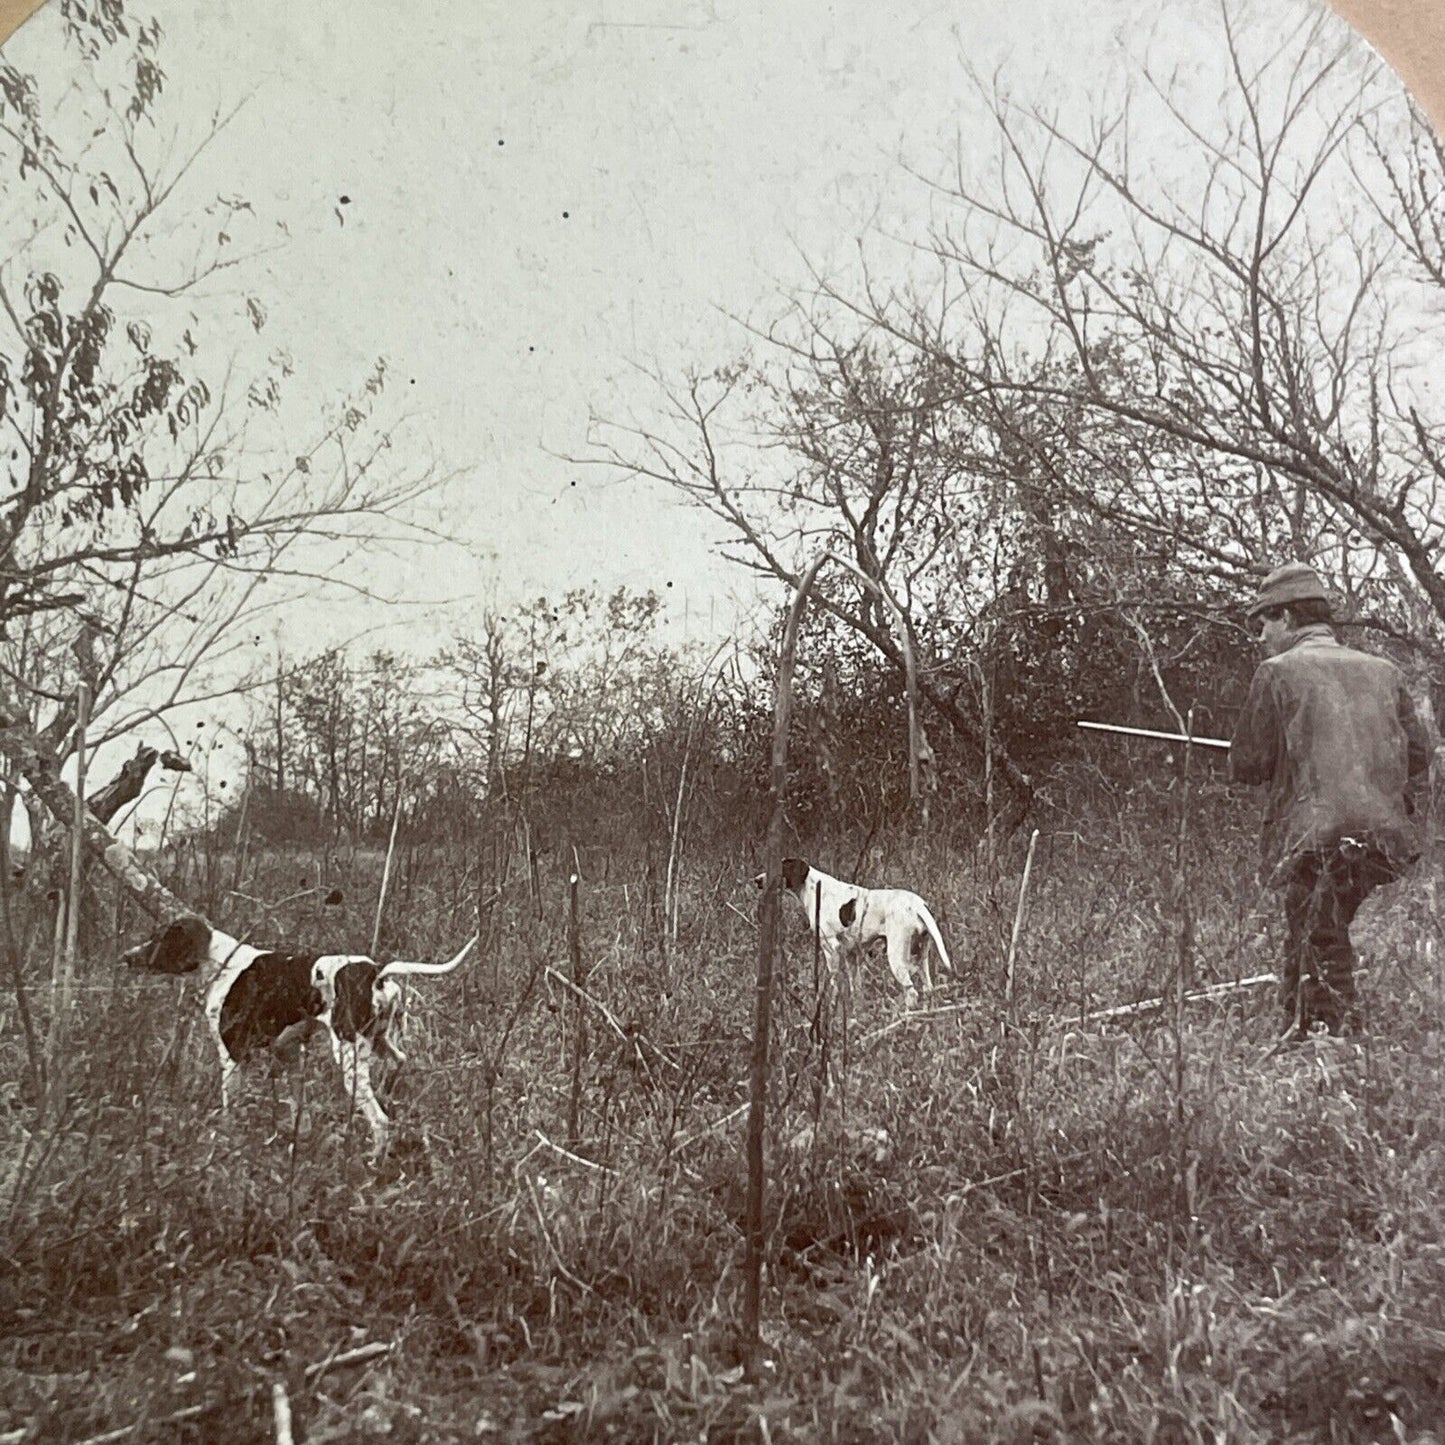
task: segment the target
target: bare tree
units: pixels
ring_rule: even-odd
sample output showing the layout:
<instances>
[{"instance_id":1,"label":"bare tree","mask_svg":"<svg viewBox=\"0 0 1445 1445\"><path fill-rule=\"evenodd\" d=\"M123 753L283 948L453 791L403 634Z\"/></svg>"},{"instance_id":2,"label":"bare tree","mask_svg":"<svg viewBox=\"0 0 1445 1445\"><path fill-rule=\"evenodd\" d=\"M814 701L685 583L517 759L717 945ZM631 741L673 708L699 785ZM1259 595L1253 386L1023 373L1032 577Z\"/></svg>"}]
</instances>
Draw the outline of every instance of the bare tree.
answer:
<instances>
[{"instance_id":1,"label":"bare tree","mask_svg":"<svg viewBox=\"0 0 1445 1445\"><path fill-rule=\"evenodd\" d=\"M1440 656L1445 426L1426 384L1440 326L1442 150L1347 29L1311 6L1289 28L1223 0L1217 14L1221 75L1145 62L1125 102L1080 121L972 78L987 125L964 129L956 170L933 184L938 224L902 256L886 237L866 239L856 280L818 273L781 322L758 328L748 360L659 382L661 405L644 422L599 427L595 460L656 481L721 524L726 556L791 588L820 544L854 560L877 593L840 574L818 583L818 606L903 670L886 600L919 652L921 695L971 748L988 750L1024 797L1028 786L1003 745L1008 730L984 725L974 663L1027 702L1038 645L1078 678L1104 625L1117 645L1149 640L1140 677L1184 665L1220 644L1219 619L1252 579L1285 556L1307 557L1328 572L1357 615ZM1080 688L1061 673L1055 700L1079 702ZM986 649L1016 673L996 679Z\"/></svg>"},{"instance_id":2,"label":"bare tree","mask_svg":"<svg viewBox=\"0 0 1445 1445\"><path fill-rule=\"evenodd\" d=\"M998 515L993 473L978 466L977 418L963 408L952 368L896 345L881 329L845 338L822 313L800 306L768 335L769 358L690 375L676 387L658 379L665 400L661 417L641 425L598 424L596 462L662 483L686 502L710 513L725 528L725 556L795 591L809 559L823 547L851 564L820 579L813 593L820 611L862 638L906 681L914 658L918 695L975 751L985 747L981 720L945 662L960 618L969 618L982 599L966 566L982 550L981 536L998 537L1011 520ZM1022 807L1027 806L1031 784L999 738L987 743ZM921 736L919 752L931 765L932 749Z\"/></svg>"},{"instance_id":3,"label":"bare tree","mask_svg":"<svg viewBox=\"0 0 1445 1445\"><path fill-rule=\"evenodd\" d=\"M620 588L608 593L584 587L571 589L556 599L538 598L506 615L488 611L480 638L460 637L438 660L456 693L464 728L483 751L489 786L496 787L510 766L525 774L531 761L540 769L585 759L586 766L607 769L640 756L674 716L676 675L684 660L657 636L662 600L654 593Z\"/></svg>"},{"instance_id":4,"label":"bare tree","mask_svg":"<svg viewBox=\"0 0 1445 1445\"><path fill-rule=\"evenodd\" d=\"M258 229L244 198L202 193L200 160L228 121L223 114L190 142L161 126L160 29L117 0L61 1L59 33L75 64L53 95L34 77L0 63L0 463L6 485L0 508L0 711L24 741L11 761L39 757L52 774L74 746L76 685L86 682L93 700L92 749L188 701L235 689L245 655L270 613L300 592L363 575L348 563L359 549L421 532L407 523L412 505L440 480L432 468L399 466L393 442L404 422L387 407L383 363L317 422L299 424L288 400L289 358L280 350L248 360L269 320L263 301L238 290ZM249 342L226 338L228 306ZM219 302L226 281L238 286L229 303Z\"/></svg>"},{"instance_id":5,"label":"bare tree","mask_svg":"<svg viewBox=\"0 0 1445 1445\"><path fill-rule=\"evenodd\" d=\"M1439 313L1435 204L1440 192L1440 150L1400 118L1402 100L1344 27L1313 9L1280 40L1275 19L1247 25L1226 2L1218 24L1228 71L1225 95L1192 93L1178 76L1145 69L1143 83L1122 107L1081 127L982 85L997 148L985 167L966 155L943 190L952 207L929 241L946 279L932 305L902 306L878 284L835 299L900 342L953 369L959 391L1005 415L1023 399L1096 432L1100 423L1150 439L1157 456L1147 468L1097 468L1054 492L1141 536L1165 540L1187 564L1240 578L1287 554L1310 557L1330 569L1344 591L1378 603L1411 594L1445 619L1445 586L1437 567L1445 526L1440 497L1445 421L1433 414L1421 370ZM1414 148L1394 150L1403 127Z\"/></svg>"},{"instance_id":6,"label":"bare tree","mask_svg":"<svg viewBox=\"0 0 1445 1445\"><path fill-rule=\"evenodd\" d=\"M453 672L459 687L457 700L462 716L461 728L482 749L484 778L489 799L505 793L504 765L509 752L510 726L513 700L505 617L490 607L483 615L480 633L475 637L460 636L438 659L438 665Z\"/></svg>"}]
</instances>

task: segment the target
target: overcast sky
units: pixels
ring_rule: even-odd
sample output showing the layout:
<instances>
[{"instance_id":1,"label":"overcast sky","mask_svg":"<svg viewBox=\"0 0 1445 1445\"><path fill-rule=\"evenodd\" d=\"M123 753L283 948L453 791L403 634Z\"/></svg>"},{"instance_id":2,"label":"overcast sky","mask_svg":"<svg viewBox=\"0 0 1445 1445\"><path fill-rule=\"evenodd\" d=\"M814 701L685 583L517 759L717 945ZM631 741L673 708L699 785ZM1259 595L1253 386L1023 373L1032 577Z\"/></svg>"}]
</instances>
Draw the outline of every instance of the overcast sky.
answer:
<instances>
[{"instance_id":1,"label":"overcast sky","mask_svg":"<svg viewBox=\"0 0 1445 1445\"><path fill-rule=\"evenodd\" d=\"M936 175L971 124L964 64L999 75L1023 98L1120 93L1130 65L1163 8L1184 65L1199 63L1189 36L1214 13L1206 2L932 0L541 0L403 7L394 0L210 0L203 6L166 0L154 7L166 33L161 124L194 130L215 110L245 104L206 155L192 194L243 194L266 224L283 221L291 239L235 284L266 300L269 344L286 346L318 402L356 385L380 353L443 466L463 473L444 495L444 525L469 547L389 566L384 582L397 595L519 598L590 583L661 588L698 630L726 615L733 572L711 554L704 518L639 485L616 485L559 457L586 451L589 413L646 418L656 396L636 368L725 363L744 344L725 314L758 315L805 273L801 259L840 265L869 226L917 235L927 216L928 194L904 167ZM59 56L55 7L46 7L6 47L17 64L42 71ZM351 609L330 619L330 641L359 618ZM307 615L307 638L324 638Z\"/></svg>"},{"instance_id":2,"label":"overcast sky","mask_svg":"<svg viewBox=\"0 0 1445 1445\"><path fill-rule=\"evenodd\" d=\"M939 177L979 133L965 71L997 76L1021 101L1069 105L1120 99L1144 54L1205 86L1217 60L1218 10L1212 0L894 0L502 0L423 6L392 0L163 0L149 7L162 20L167 87L156 112L160 126L195 135L215 112L242 105L189 180L188 205L220 194L245 196L263 229L284 225L288 241L226 284L267 304L266 345L291 352L301 395L317 406L358 386L380 354L439 467L455 474L432 518L462 545L424 548L385 563L377 582L398 598L461 600L446 608L308 607L292 614L288 654L319 650L365 628L371 641L423 652L478 616L482 607L583 585L655 587L667 596L674 627L704 638L731 622L746 585L714 552L706 518L640 483L620 483L562 459L588 450L589 415L647 420L658 399L639 367L677 376L685 366L726 364L746 343L730 316L762 317L815 266L846 267L862 233L922 238L932 202L912 171ZM6 59L51 81L64 57L54 5L43 8L5 46Z\"/></svg>"}]
</instances>

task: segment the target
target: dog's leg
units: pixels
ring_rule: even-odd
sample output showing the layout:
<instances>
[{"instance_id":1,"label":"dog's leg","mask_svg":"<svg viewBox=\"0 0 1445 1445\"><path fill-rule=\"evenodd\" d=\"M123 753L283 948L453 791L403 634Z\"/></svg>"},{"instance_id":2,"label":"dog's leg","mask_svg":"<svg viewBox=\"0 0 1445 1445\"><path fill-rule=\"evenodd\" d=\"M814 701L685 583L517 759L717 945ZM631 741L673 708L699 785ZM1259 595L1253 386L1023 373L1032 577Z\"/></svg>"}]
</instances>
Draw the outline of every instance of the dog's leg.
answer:
<instances>
[{"instance_id":1,"label":"dog's leg","mask_svg":"<svg viewBox=\"0 0 1445 1445\"><path fill-rule=\"evenodd\" d=\"M243 1081L240 1068L223 1041L221 1036L218 1017L208 1011L207 1023L217 1054L221 1077L221 1105L223 1113L232 1110L238 1101Z\"/></svg>"},{"instance_id":2,"label":"dog's leg","mask_svg":"<svg viewBox=\"0 0 1445 1445\"><path fill-rule=\"evenodd\" d=\"M932 993L934 986L929 954L930 944L928 930L921 926L913 928L910 940L911 954L918 963L921 972L924 993Z\"/></svg>"},{"instance_id":3,"label":"dog's leg","mask_svg":"<svg viewBox=\"0 0 1445 1445\"><path fill-rule=\"evenodd\" d=\"M825 935L821 941L819 949L823 966L824 986L836 990L839 985L840 970L849 966L846 947L838 940Z\"/></svg>"},{"instance_id":4,"label":"dog's leg","mask_svg":"<svg viewBox=\"0 0 1445 1445\"><path fill-rule=\"evenodd\" d=\"M384 980L375 987L373 995L373 1009L377 1025L371 1036L372 1046L377 1057L390 1061L398 1067L406 1062L407 1056L398 1043L406 1025L406 996L401 986L393 980Z\"/></svg>"},{"instance_id":5,"label":"dog's leg","mask_svg":"<svg viewBox=\"0 0 1445 1445\"><path fill-rule=\"evenodd\" d=\"M389 1134L390 1123L374 1094L370 1076L370 1048L364 1040L348 1041L332 1035L333 1055L340 1069L348 1098L361 1112L371 1130L373 1138L373 1155L380 1155L384 1150Z\"/></svg>"},{"instance_id":6,"label":"dog's leg","mask_svg":"<svg viewBox=\"0 0 1445 1445\"><path fill-rule=\"evenodd\" d=\"M221 1047L220 1054L222 1109L226 1113L233 1109L238 1101L243 1082L239 1065L233 1060L225 1049Z\"/></svg>"},{"instance_id":7,"label":"dog's leg","mask_svg":"<svg viewBox=\"0 0 1445 1445\"><path fill-rule=\"evenodd\" d=\"M918 996L913 980L909 959L911 930L890 927L886 935L888 963L891 971L904 991L904 1007L910 1011L918 1006Z\"/></svg>"}]
</instances>

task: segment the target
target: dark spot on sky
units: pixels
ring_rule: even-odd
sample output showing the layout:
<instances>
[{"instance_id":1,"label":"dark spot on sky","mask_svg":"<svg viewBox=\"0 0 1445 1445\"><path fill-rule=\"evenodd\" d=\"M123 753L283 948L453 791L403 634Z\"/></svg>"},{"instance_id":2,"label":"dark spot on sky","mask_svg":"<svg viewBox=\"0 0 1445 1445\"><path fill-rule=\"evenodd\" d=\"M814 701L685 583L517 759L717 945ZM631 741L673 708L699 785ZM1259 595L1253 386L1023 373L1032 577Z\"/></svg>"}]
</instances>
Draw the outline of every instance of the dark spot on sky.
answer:
<instances>
[{"instance_id":1,"label":"dark spot on sky","mask_svg":"<svg viewBox=\"0 0 1445 1445\"><path fill-rule=\"evenodd\" d=\"M670 589L675 584L669 579L666 583L666 587Z\"/></svg>"},{"instance_id":2,"label":"dark spot on sky","mask_svg":"<svg viewBox=\"0 0 1445 1445\"><path fill-rule=\"evenodd\" d=\"M349 205L351 199L348 195L344 194L339 197L339 203L342 205Z\"/></svg>"},{"instance_id":3,"label":"dark spot on sky","mask_svg":"<svg viewBox=\"0 0 1445 1445\"><path fill-rule=\"evenodd\" d=\"M570 215L569 211L564 210L562 213L562 219L568 219Z\"/></svg>"},{"instance_id":4,"label":"dark spot on sky","mask_svg":"<svg viewBox=\"0 0 1445 1445\"><path fill-rule=\"evenodd\" d=\"M505 143L503 139L499 138L496 144L500 147L504 146Z\"/></svg>"}]
</instances>

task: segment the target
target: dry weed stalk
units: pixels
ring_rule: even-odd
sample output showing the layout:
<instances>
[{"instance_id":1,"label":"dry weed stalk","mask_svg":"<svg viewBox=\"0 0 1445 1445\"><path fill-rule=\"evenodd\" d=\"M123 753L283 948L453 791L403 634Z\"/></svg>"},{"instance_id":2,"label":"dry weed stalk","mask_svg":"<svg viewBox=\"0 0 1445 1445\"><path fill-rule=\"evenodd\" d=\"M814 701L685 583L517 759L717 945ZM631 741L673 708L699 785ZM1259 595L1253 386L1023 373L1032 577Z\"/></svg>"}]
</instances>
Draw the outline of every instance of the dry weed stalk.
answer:
<instances>
[{"instance_id":1,"label":"dry weed stalk","mask_svg":"<svg viewBox=\"0 0 1445 1445\"><path fill-rule=\"evenodd\" d=\"M588 1033L585 1013L581 1009L579 1000L574 1000L571 1011L573 1018L572 1049L567 1125L569 1145L575 1148L579 1138L583 1066L586 1054ZM569 878L569 896L568 933L571 976L569 983L574 993L581 994L587 979L581 950L579 908L580 863L575 846L572 850L573 865Z\"/></svg>"},{"instance_id":2,"label":"dry weed stalk","mask_svg":"<svg viewBox=\"0 0 1445 1445\"><path fill-rule=\"evenodd\" d=\"M755 1376L760 1339L761 1276L764 1241L763 1209L765 1189L764 1120L769 1069L772 991L779 930L779 893L786 794L787 755L798 632L810 593L824 562L834 561L852 573L884 603L898 623L905 658L909 719L910 798L915 805L922 804L926 822L925 768L932 782L931 753L917 715L917 672L911 636L901 609L880 582L846 559L827 551L816 557L798 582L787 616L781 645L775 693L770 782L770 814L764 854L767 877L760 908L753 1042L749 1086L749 1110L746 1149L747 1168L745 1289L741 1349L750 1376Z\"/></svg>"},{"instance_id":3,"label":"dry weed stalk","mask_svg":"<svg viewBox=\"0 0 1445 1445\"><path fill-rule=\"evenodd\" d=\"M760 1342L761 1276L765 1241L763 1216L765 1185L764 1137L773 981L779 933L781 867L786 790L788 733L790 725L797 636L808 595L827 554L816 557L799 583L788 613L782 639L775 693L770 782L771 809L764 852L766 879L759 912L759 929L746 1143L747 1185L745 1212L746 1249L741 1349L750 1376L755 1376Z\"/></svg>"},{"instance_id":4,"label":"dry weed stalk","mask_svg":"<svg viewBox=\"0 0 1445 1445\"><path fill-rule=\"evenodd\" d=\"M1006 966L1005 989L1005 1012L1012 1013L1016 957L1026 911L1029 887L1036 847L1039 836L1039 829L1035 828L1031 835L1021 880Z\"/></svg>"},{"instance_id":5,"label":"dry weed stalk","mask_svg":"<svg viewBox=\"0 0 1445 1445\"><path fill-rule=\"evenodd\" d=\"M228 1407L242 1404L246 1397L238 1394L191 1405L156 1419L124 1426L86 1437L75 1445L108 1445L134 1437L144 1424L155 1426L180 1425L206 1416ZM368 1362L391 1352L392 1344L374 1341L334 1355L307 1367L303 1378L309 1384L331 1370ZM277 1381L273 1386L273 1418L279 1426L280 1414L276 1404L278 1388L285 1395L284 1387ZM285 1397L285 1419L288 1430L290 1426L290 1397Z\"/></svg>"},{"instance_id":6,"label":"dry weed stalk","mask_svg":"<svg viewBox=\"0 0 1445 1445\"><path fill-rule=\"evenodd\" d=\"M69 1045L69 1026L72 1006L81 894L84 873L83 840L87 736L90 706L90 689L84 680L77 687L75 752L77 776L71 821L71 845L68 891L58 903L55 966L52 978L52 1008L47 1046L40 1114L47 1114L65 1095Z\"/></svg>"},{"instance_id":7,"label":"dry weed stalk","mask_svg":"<svg viewBox=\"0 0 1445 1445\"><path fill-rule=\"evenodd\" d=\"M404 789L399 778L397 795L378 895L371 948L374 957L378 949L381 926L392 870L404 794Z\"/></svg>"},{"instance_id":8,"label":"dry weed stalk","mask_svg":"<svg viewBox=\"0 0 1445 1445\"><path fill-rule=\"evenodd\" d=\"M1173 863L1173 904L1179 930L1174 985L1174 1114L1176 1157L1176 1224L1186 1236L1192 1233L1193 1209L1193 1174L1189 1161L1189 1136L1186 1106L1186 1069L1184 1043L1184 1015L1186 991L1192 968L1193 936L1193 917L1187 877L1191 781L1190 759L1193 752L1194 708L1191 704L1183 728L1186 741L1180 763L1178 828Z\"/></svg>"},{"instance_id":9,"label":"dry weed stalk","mask_svg":"<svg viewBox=\"0 0 1445 1445\"><path fill-rule=\"evenodd\" d=\"M272 1401L274 1426L276 1445L294 1445L294 1436L292 1430L292 1411L289 1397L284 1381L277 1380L272 1382Z\"/></svg>"},{"instance_id":10,"label":"dry weed stalk","mask_svg":"<svg viewBox=\"0 0 1445 1445\"><path fill-rule=\"evenodd\" d=\"M3 792L0 796L0 946L6 958L26 1048L26 1058L32 1097L39 1098L43 1091L44 1065L43 1049L31 1010L23 972L20 943L17 938L13 911L12 866L10 842L17 791L11 782L7 765L0 783Z\"/></svg>"},{"instance_id":11,"label":"dry weed stalk","mask_svg":"<svg viewBox=\"0 0 1445 1445\"><path fill-rule=\"evenodd\" d=\"M680 865L685 840L683 826L686 809L688 776L698 733L706 720L714 697L703 698L703 690L712 667L732 639L725 639L703 666L699 674L690 709L671 820L663 906L667 934L674 943L677 939L680 913ZM665 796L662 809L666 812Z\"/></svg>"}]
</instances>

